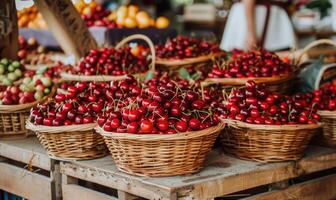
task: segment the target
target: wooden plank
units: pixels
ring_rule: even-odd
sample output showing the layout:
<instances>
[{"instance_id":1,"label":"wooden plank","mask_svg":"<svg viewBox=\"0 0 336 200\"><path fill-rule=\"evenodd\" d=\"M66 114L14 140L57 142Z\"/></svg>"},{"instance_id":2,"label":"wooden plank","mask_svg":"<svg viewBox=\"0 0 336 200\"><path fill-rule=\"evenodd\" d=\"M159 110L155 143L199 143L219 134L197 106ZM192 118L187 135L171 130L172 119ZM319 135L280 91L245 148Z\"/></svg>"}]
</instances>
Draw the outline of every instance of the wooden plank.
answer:
<instances>
[{"instance_id":1,"label":"wooden plank","mask_svg":"<svg viewBox=\"0 0 336 200\"><path fill-rule=\"evenodd\" d=\"M223 177L222 175L212 180L200 182L179 190L179 193L185 193L184 189L189 191L189 196L198 199L214 198L217 197L222 196L243 190L252 188L263 185L277 182L315 172L336 167L336 154L335 150L328 149L320 147L315 147L311 146L307 151L306 157L296 162L292 162L268 164L259 164L244 173L238 173Z\"/></svg>"},{"instance_id":2,"label":"wooden plank","mask_svg":"<svg viewBox=\"0 0 336 200\"><path fill-rule=\"evenodd\" d=\"M41 200L46 200L51 199L51 186L50 179L44 176L30 172L21 168L16 167L6 163L0 163L0 189L4 190L17 195L28 199Z\"/></svg>"},{"instance_id":3,"label":"wooden plank","mask_svg":"<svg viewBox=\"0 0 336 200\"><path fill-rule=\"evenodd\" d=\"M49 29L53 34L56 39L64 51L69 55L74 55L78 59L88 53L90 49L97 48L96 42L86 26L85 22L81 18L80 14L76 10L74 6L70 0L34 0L35 4L42 15L47 24Z\"/></svg>"},{"instance_id":4,"label":"wooden plank","mask_svg":"<svg viewBox=\"0 0 336 200\"><path fill-rule=\"evenodd\" d=\"M123 191L119 190L118 191L118 199L121 200L134 200L139 199L139 198L133 195Z\"/></svg>"},{"instance_id":5,"label":"wooden plank","mask_svg":"<svg viewBox=\"0 0 336 200\"><path fill-rule=\"evenodd\" d=\"M119 172L114 165L110 156L108 156L103 158L90 161L78 161L74 163L96 163L96 166L104 167L110 170L100 170L97 168L89 168L86 166L81 166L77 164L66 162L61 162L61 173L64 175L88 181L119 190L142 197L150 199L174 199L171 193L168 188L152 187L151 185L145 184L142 181L143 178L139 177L130 176L126 174Z\"/></svg>"},{"instance_id":6,"label":"wooden plank","mask_svg":"<svg viewBox=\"0 0 336 200\"><path fill-rule=\"evenodd\" d=\"M61 200L62 198L62 185L61 187L62 181L62 177L60 173L60 166L59 161L53 160L51 160L51 168L50 175L51 185L52 195L52 199L57 200Z\"/></svg>"},{"instance_id":7,"label":"wooden plank","mask_svg":"<svg viewBox=\"0 0 336 200\"><path fill-rule=\"evenodd\" d=\"M117 200L117 198L112 196L107 195L87 188L72 184L62 184L63 200L74 200L78 199L83 200Z\"/></svg>"},{"instance_id":8,"label":"wooden plank","mask_svg":"<svg viewBox=\"0 0 336 200\"><path fill-rule=\"evenodd\" d=\"M51 162L50 159L43 148L36 137L31 137L30 138L20 139L22 140L4 141L0 141L0 156L1 156L17 161L28 164L29 163L33 166L50 171Z\"/></svg>"},{"instance_id":9,"label":"wooden plank","mask_svg":"<svg viewBox=\"0 0 336 200\"><path fill-rule=\"evenodd\" d=\"M272 200L277 199L275 200L295 199L306 200L317 199L315 200L324 199L336 199L336 174L323 177L297 184L282 190L274 191L269 192L252 196L244 199L249 200Z\"/></svg>"},{"instance_id":10,"label":"wooden plank","mask_svg":"<svg viewBox=\"0 0 336 200\"><path fill-rule=\"evenodd\" d=\"M15 60L17 59L18 45L18 33L17 14L15 5L15 1L11 0L1 0L0 3L0 58L7 58Z\"/></svg>"},{"instance_id":11,"label":"wooden plank","mask_svg":"<svg viewBox=\"0 0 336 200\"><path fill-rule=\"evenodd\" d=\"M306 174L336 167L336 150L317 146L310 146L307 150L304 158L297 162L289 162L266 164L241 160L226 155L220 150L214 150L209 155L204 168L201 172L191 175L172 177L157 178L141 177L132 176L118 171L115 165L110 157L89 161L80 161L61 164L61 172L68 175L120 190L146 198L150 198L173 199L182 196L198 199L205 199L217 197L243 190L267 184L278 182Z\"/></svg>"}]
</instances>

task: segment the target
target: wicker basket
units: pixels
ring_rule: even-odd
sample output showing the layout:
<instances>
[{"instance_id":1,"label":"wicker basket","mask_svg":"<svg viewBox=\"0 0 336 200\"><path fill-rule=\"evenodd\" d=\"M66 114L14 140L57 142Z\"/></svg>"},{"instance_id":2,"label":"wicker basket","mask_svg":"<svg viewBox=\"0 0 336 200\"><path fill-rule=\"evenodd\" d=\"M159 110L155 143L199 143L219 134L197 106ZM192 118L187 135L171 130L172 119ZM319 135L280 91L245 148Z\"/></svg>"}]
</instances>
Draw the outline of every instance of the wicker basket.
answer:
<instances>
[{"instance_id":1,"label":"wicker basket","mask_svg":"<svg viewBox=\"0 0 336 200\"><path fill-rule=\"evenodd\" d=\"M165 59L157 58L155 63L163 69L168 70L173 70L187 66L203 63L210 61L215 58L225 55L225 53L224 52L220 52L218 53L213 53L206 55L201 56L193 58L177 59Z\"/></svg>"},{"instance_id":2,"label":"wicker basket","mask_svg":"<svg viewBox=\"0 0 336 200\"><path fill-rule=\"evenodd\" d=\"M103 131L99 126L96 130L103 135L106 143L119 170L133 175L157 177L183 175L198 172L202 167L207 154L211 149L219 133L223 126L220 124L217 126L211 127L207 129L199 131L175 134L159 135L148 134L144 135L124 133L111 133Z\"/></svg>"},{"instance_id":3,"label":"wicker basket","mask_svg":"<svg viewBox=\"0 0 336 200\"><path fill-rule=\"evenodd\" d=\"M305 67L305 65L301 65L302 58L304 57L309 50L315 47L320 45L327 44L336 46L336 43L331 40L326 39L322 39L313 42L308 45L302 50L300 52L296 59L293 61L294 67L293 73L285 75L278 76L272 77L265 77L233 78L210 78L206 79L201 83L203 87L214 84L220 84L227 87L237 87L245 85L246 81L251 80L255 81L257 83L264 83L270 91L277 92L285 94L290 93L291 89L294 84L296 75L299 73L302 67Z\"/></svg>"},{"instance_id":4,"label":"wicker basket","mask_svg":"<svg viewBox=\"0 0 336 200\"><path fill-rule=\"evenodd\" d=\"M78 75L67 73L61 73L61 76L62 80L67 81L98 81L102 82L109 81L118 81L126 78L127 75L114 76L110 75L94 75L90 76L82 75ZM155 60L156 60L154 44L152 42L147 36L140 34L136 34L128 37L124 39L117 44L115 48L117 49L121 47L129 42L133 40L138 40L140 39L145 41L148 45L150 49L151 53L151 58L152 62L149 67L149 71L154 72L155 70ZM138 77L144 77L147 73L148 72L145 73L133 74L133 76Z\"/></svg>"},{"instance_id":5,"label":"wicker basket","mask_svg":"<svg viewBox=\"0 0 336 200\"><path fill-rule=\"evenodd\" d=\"M300 159L303 155L305 149L313 136L320 126L319 124L299 125L260 125L250 124L234 120L226 119L222 121L227 124L227 125L220 137L221 142L225 151L230 154L242 159L251 160L261 162L272 162L291 161Z\"/></svg>"},{"instance_id":6,"label":"wicker basket","mask_svg":"<svg viewBox=\"0 0 336 200\"><path fill-rule=\"evenodd\" d=\"M25 138L29 135L29 131L25 128L25 123L30 113L30 109L35 106L39 103L46 101L49 97L53 95L55 91L55 88L53 88L50 94L42 99L41 100L25 104L13 105L0 105L0 138L3 139L18 139Z\"/></svg>"},{"instance_id":7,"label":"wicker basket","mask_svg":"<svg viewBox=\"0 0 336 200\"><path fill-rule=\"evenodd\" d=\"M108 151L103 139L104 138L93 130L96 125L96 123L85 124L81 125L72 125L66 126L52 127L40 125L35 125L27 120L26 124L26 128L36 133L39 140L50 156L59 160L85 160L99 158L107 155Z\"/></svg>"},{"instance_id":8,"label":"wicker basket","mask_svg":"<svg viewBox=\"0 0 336 200\"><path fill-rule=\"evenodd\" d=\"M318 143L331 147L336 147L336 112L334 111L318 111L319 115L320 114L323 125L322 127L323 131L320 135L319 133L316 138Z\"/></svg>"}]
</instances>

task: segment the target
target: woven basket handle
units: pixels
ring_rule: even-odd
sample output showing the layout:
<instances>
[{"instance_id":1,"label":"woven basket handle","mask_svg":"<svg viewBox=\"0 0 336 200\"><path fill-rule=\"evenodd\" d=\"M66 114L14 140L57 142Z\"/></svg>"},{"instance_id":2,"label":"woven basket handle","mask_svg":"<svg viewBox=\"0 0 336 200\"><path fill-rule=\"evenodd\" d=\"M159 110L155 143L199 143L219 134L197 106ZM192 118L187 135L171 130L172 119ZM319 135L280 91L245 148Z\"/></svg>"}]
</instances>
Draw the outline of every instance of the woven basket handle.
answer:
<instances>
[{"instance_id":1,"label":"woven basket handle","mask_svg":"<svg viewBox=\"0 0 336 200\"><path fill-rule=\"evenodd\" d=\"M154 45L151 39L148 37L144 35L140 34L135 34L125 38L118 43L115 48L118 49L127 43L133 40L135 40L140 39L145 41L148 45L150 49L152 57L152 61L151 65L149 69L153 71L155 70L155 63L156 57Z\"/></svg>"},{"instance_id":2,"label":"woven basket handle","mask_svg":"<svg viewBox=\"0 0 336 200\"><path fill-rule=\"evenodd\" d=\"M336 42L332 41L334 40L326 39L320 39L322 40L318 40L311 43L306 46L302 51L298 57L298 59L296 63L295 64L297 67L300 64L301 60L305 53L306 53L311 49L317 46L325 44L328 44L336 47Z\"/></svg>"}]
</instances>

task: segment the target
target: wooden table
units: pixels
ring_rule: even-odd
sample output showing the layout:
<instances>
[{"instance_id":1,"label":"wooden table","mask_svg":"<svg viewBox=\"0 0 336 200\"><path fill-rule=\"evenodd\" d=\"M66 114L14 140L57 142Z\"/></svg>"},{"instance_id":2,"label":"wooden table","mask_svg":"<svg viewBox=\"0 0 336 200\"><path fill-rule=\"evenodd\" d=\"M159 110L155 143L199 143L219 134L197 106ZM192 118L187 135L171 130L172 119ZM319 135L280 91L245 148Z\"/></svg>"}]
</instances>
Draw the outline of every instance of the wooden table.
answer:
<instances>
[{"instance_id":1,"label":"wooden table","mask_svg":"<svg viewBox=\"0 0 336 200\"><path fill-rule=\"evenodd\" d=\"M61 199L61 176L59 172L59 162L54 160L50 159L43 148L35 136L30 138L11 141L0 141L0 189L1 189L25 198L35 200L49 200Z\"/></svg>"},{"instance_id":2,"label":"wooden table","mask_svg":"<svg viewBox=\"0 0 336 200\"><path fill-rule=\"evenodd\" d=\"M135 177L118 171L110 156L99 159L88 161L61 162L61 172L64 176L62 186L64 199L78 199L82 198L84 193L92 199L111 199L112 197L83 188L77 184L77 180L83 180L101 185L118 190L118 194L124 199L133 199L134 195L150 199L210 199L227 195L248 189L268 184L275 183L320 171L334 168L331 174L306 182L293 185L282 190L263 193L256 196L250 196L249 199L273 199L277 197L276 199L287 199L291 197L300 197L300 199L304 199L308 197L316 197L316 199L327 199L336 198L336 150L315 146L310 146L306 152L305 158L297 162L291 162L268 164L240 160L226 155L220 150L216 149L211 152L205 164L205 168L199 173L193 175L173 177L159 178ZM323 185L323 190L321 191L321 185Z\"/></svg>"}]
</instances>

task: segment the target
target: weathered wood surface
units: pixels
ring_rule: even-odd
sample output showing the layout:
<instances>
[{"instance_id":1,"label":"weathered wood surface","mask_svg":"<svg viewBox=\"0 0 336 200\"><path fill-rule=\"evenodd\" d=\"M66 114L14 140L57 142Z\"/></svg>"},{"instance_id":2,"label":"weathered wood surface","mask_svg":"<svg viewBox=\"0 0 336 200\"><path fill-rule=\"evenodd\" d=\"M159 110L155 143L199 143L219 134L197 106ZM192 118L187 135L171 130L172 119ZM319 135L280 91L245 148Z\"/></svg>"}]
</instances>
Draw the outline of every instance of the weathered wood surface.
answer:
<instances>
[{"instance_id":1,"label":"weathered wood surface","mask_svg":"<svg viewBox=\"0 0 336 200\"><path fill-rule=\"evenodd\" d=\"M117 200L117 198L115 197L110 196L103 193L98 192L81 186L73 184L63 184L62 187L63 196L63 200L87 200Z\"/></svg>"},{"instance_id":2,"label":"weathered wood surface","mask_svg":"<svg viewBox=\"0 0 336 200\"><path fill-rule=\"evenodd\" d=\"M18 44L18 32L17 15L16 11L15 2L14 0L1 0L0 3L0 58L7 58L17 60Z\"/></svg>"},{"instance_id":3,"label":"weathered wood surface","mask_svg":"<svg viewBox=\"0 0 336 200\"><path fill-rule=\"evenodd\" d=\"M74 6L70 0L34 0L36 5L38 9L41 13L45 21L47 22L49 30L51 31L58 42L64 51L69 55L74 55L78 59L88 53L90 49L97 48L96 42L89 31L84 21L76 10Z\"/></svg>"},{"instance_id":4,"label":"weathered wood surface","mask_svg":"<svg viewBox=\"0 0 336 200\"><path fill-rule=\"evenodd\" d=\"M30 137L30 138L8 141L4 140L0 140L0 156L12 159L13 160L28 164L30 164L33 166L44 169L48 171L50 171L51 162L50 159L36 137Z\"/></svg>"},{"instance_id":5,"label":"weathered wood surface","mask_svg":"<svg viewBox=\"0 0 336 200\"><path fill-rule=\"evenodd\" d=\"M336 199L336 174L327 176L315 179L298 184L294 185L282 190L268 192L266 193L255 195L244 200L285 200L289 199L312 200L312 199L321 200Z\"/></svg>"},{"instance_id":6,"label":"weathered wood surface","mask_svg":"<svg viewBox=\"0 0 336 200\"><path fill-rule=\"evenodd\" d=\"M21 168L19 168L9 164L0 162L0 187L1 189L25 198L35 200L45 200L52 199L50 178L49 178L29 171Z\"/></svg>"},{"instance_id":7,"label":"weathered wood surface","mask_svg":"<svg viewBox=\"0 0 336 200\"><path fill-rule=\"evenodd\" d=\"M112 160L109 156L104 158L90 161L77 161L69 163L61 163L61 173L123 191L139 196L152 199L174 199L191 197L195 199L207 199L221 196L243 190L296 177L306 174L336 167L336 150L315 146L310 146L307 150L304 158L297 162L291 162L267 164L240 160L226 155L220 150L215 150L211 152L205 164L205 168L199 173L193 175L173 177L159 178L135 177L118 171Z\"/></svg>"}]
</instances>

